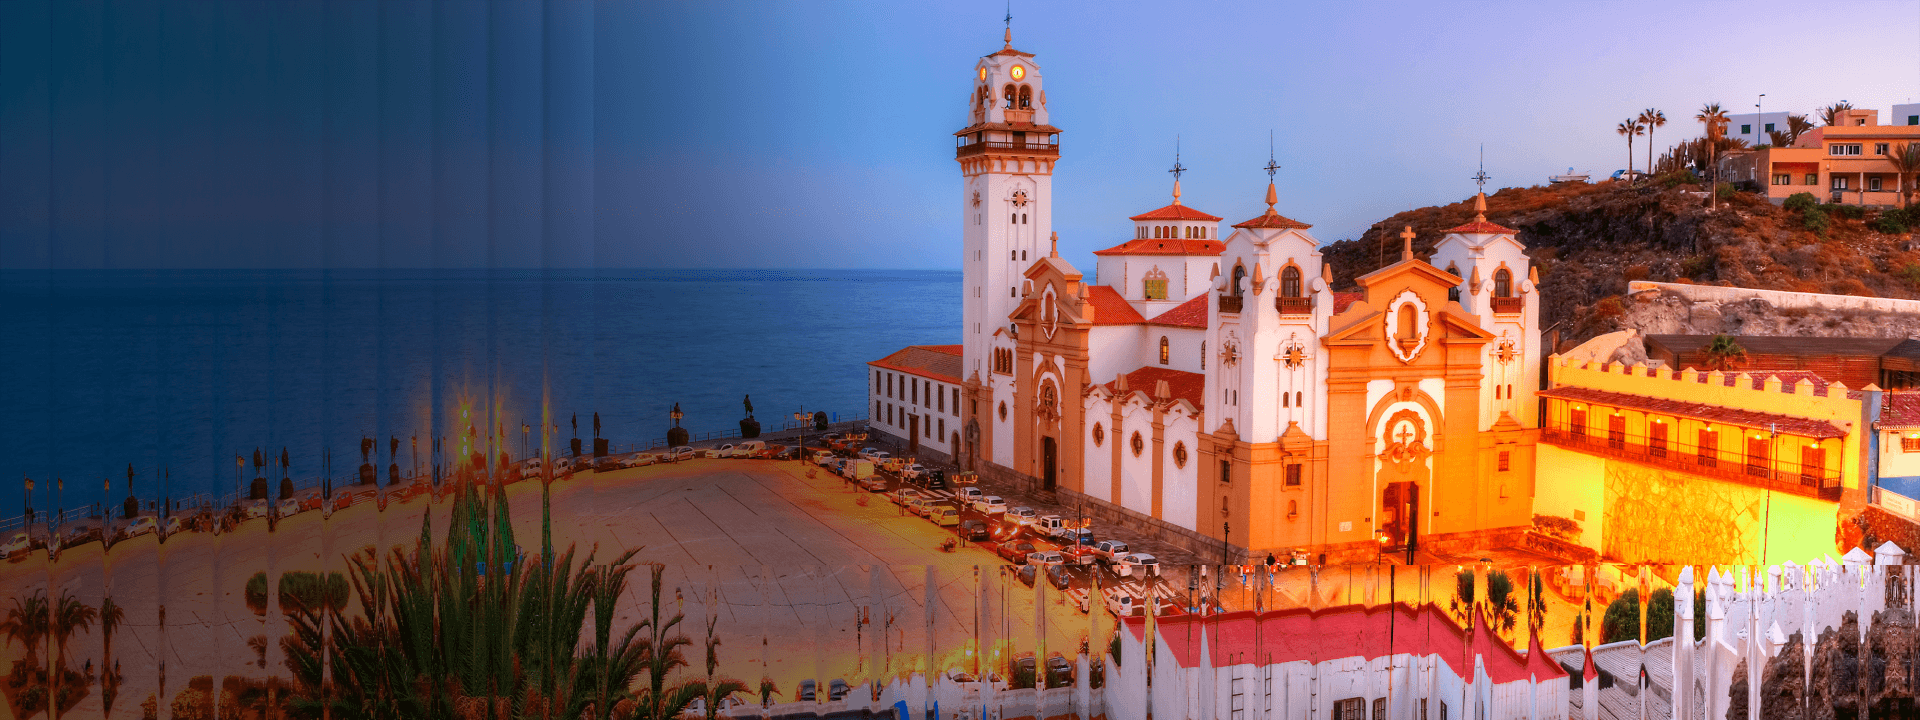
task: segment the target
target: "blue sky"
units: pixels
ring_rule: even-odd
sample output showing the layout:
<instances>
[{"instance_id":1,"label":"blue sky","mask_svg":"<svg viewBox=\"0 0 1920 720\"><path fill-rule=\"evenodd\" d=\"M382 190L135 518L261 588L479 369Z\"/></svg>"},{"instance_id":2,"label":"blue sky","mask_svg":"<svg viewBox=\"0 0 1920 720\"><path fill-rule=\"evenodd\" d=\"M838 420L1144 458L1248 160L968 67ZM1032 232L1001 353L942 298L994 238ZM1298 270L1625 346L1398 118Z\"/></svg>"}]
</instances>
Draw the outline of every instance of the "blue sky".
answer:
<instances>
[{"instance_id":1,"label":"blue sky","mask_svg":"<svg viewBox=\"0 0 1920 720\"><path fill-rule=\"evenodd\" d=\"M585 3L125 2L0 2L0 267L671 267L956 268L961 192L949 134L963 126L973 59L999 48L1004 3ZM1166 204L1175 135L1181 138L1186 203L1236 222L1261 211L1269 130L1275 134L1282 212L1311 223L1324 243L1351 237L1392 212L1467 197L1481 142L1494 187L1535 184L1569 166L1603 175L1628 163L1614 124L1651 106L1668 114L1655 145L1699 134L1693 112L1708 100L1745 112L1764 91L1768 109L1808 110L1839 99L1882 111L1920 97L1920 3L1855 2L1816 14L1803 3L1733 2L1214 3L1018 2L1013 9L1015 47L1037 54L1064 152L1055 177L1055 225L1069 260L1090 267L1089 252L1131 237L1125 217Z\"/></svg>"}]
</instances>

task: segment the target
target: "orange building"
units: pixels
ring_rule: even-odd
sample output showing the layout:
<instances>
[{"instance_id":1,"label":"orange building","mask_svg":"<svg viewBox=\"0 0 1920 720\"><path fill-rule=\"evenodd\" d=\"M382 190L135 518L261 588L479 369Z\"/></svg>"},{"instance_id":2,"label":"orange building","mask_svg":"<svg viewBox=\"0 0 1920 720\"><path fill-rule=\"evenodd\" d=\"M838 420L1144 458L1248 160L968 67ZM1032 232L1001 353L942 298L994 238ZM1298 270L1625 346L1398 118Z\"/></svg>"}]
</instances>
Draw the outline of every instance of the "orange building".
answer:
<instances>
[{"instance_id":1,"label":"orange building","mask_svg":"<svg viewBox=\"0 0 1920 720\"><path fill-rule=\"evenodd\" d=\"M1903 152L1908 143L1920 141L1920 125L1879 125L1876 111L1855 109L1839 112L1834 125L1816 128L1801 135L1791 147L1762 149L1729 153L1719 161L1719 179L1729 182L1750 182L1765 189L1766 196L1776 204L1801 191L1812 194L1825 202L1892 207L1901 206L1901 191L1912 191L1920 177L1920 169L1910 169L1904 177L1890 156Z\"/></svg>"}]
</instances>

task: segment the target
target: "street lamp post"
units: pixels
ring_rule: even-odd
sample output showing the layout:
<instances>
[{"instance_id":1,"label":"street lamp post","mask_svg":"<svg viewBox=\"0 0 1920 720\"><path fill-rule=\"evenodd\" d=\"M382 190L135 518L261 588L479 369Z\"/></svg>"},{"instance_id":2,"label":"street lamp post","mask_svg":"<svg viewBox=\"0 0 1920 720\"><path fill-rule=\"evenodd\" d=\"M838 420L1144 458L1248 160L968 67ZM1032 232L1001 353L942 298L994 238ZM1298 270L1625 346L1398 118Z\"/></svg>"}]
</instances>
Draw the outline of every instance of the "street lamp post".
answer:
<instances>
[{"instance_id":1,"label":"street lamp post","mask_svg":"<svg viewBox=\"0 0 1920 720\"><path fill-rule=\"evenodd\" d=\"M1765 93L1760 93L1757 99L1756 106L1756 119L1755 123L1756 135L1754 147L1758 148L1761 145L1760 138L1765 129L1763 104ZM1767 174L1771 175L1771 169L1769 166Z\"/></svg>"},{"instance_id":2,"label":"street lamp post","mask_svg":"<svg viewBox=\"0 0 1920 720\"><path fill-rule=\"evenodd\" d=\"M523 433L523 460L529 457L530 439L530 426L523 421L522 427Z\"/></svg>"},{"instance_id":3,"label":"street lamp post","mask_svg":"<svg viewBox=\"0 0 1920 720\"><path fill-rule=\"evenodd\" d=\"M802 409L795 412L794 417L799 433L798 448L796 452L796 459L801 460L804 465L805 449L805 434L807 414Z\"/></svg>"}]
</instances>

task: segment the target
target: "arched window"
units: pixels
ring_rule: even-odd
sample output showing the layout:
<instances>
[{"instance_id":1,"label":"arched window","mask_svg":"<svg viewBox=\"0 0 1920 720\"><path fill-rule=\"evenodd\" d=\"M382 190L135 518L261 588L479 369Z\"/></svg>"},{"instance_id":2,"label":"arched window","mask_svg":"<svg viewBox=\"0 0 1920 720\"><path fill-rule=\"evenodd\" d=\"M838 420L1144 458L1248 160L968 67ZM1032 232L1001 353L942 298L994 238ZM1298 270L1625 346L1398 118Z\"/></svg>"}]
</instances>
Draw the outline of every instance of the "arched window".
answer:
<instances>
[{"instance_id":1,"label":"arched window","mask_svg":"<svg viewBox=\"0 0 1920 720\"><path fill-rule=\"evenodd\" d=\"M1004 87L1004 100L1006 109L1015 109L1017 100L1017 91L1015 85L1009 84Z\"/></svg>"},{"instance_id":2,"label":"arched window","mask_svg":"<svg viewBox=\"0 0 1920 720\"><path fill-rule=\"evenodd\" d=\"M1502 268L1495 272L1494 277L1494 297L1511 297L1512 276L1509 270Z\"/></svg>"},{"instance_id":3,"label":"arched window","mask_svg":"<svg viewBox=\"0 0 1920 720\"><path fill-rule=\"evenodd\" d=\"M1019 87L1018 103L1018 107L1022 109L1027 109L1031 108L1032 98L1031 86L1023 85Z\"/></svg>"},{"instance_id":4,"label":"arched window","mask_svg":"<svg viewBox=\"0 0 1920 720\"><path fill-rule=\"evenodd\" d=\"M1165 335L1160 339L1159 352L1159 360L1160 364L1165 365L1169 364L1170 360L1170 345L1169 340Z\"/></svg>"},{"instance_id":5,"label":"arched window","mask_svg":"<svg viewBox=\"0 0 1920 720\"><path fill-rule=\"evenodd\" d=\"M1301 274L1297 266L1289 265L1282 270L1281 277L1281 296L1294 298L1301 297Z\"/></svg>"},{"instance_id":6,"label":"arched window","mask_svg":"<svg viewBox=\"0 0 1920 720\"><path fill-rule=\"evenodd\" d=\"M1242 285L1247 273L1243 265L1236 264L1231 277L1232 283L1229 289L1231 295L1238 296L1242 294Z\"/></svg>"}]
</instances>

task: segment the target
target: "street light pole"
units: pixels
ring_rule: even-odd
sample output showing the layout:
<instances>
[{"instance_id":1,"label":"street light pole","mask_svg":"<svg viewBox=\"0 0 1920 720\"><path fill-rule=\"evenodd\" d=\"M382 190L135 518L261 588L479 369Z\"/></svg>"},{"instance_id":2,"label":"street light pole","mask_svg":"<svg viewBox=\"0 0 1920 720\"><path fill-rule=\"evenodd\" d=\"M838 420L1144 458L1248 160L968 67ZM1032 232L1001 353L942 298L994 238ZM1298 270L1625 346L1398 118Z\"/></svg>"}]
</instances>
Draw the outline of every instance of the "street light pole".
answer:
<instances>
[{"instance_id":1,"label":"street light pole","mask_svg":"<svg viewBox=\"0 0 1920 720\"><path fill-rule=\"evenodd\" d=\"M1757 99L1756 106L1756 120L1755 124L1756 136L1754 147L1758 148L1761 144L1760 139L1761 135L1765 128L1764 117L1764 112L1762 106L1765 97L1765 93L1760 93ZM1768 167L1768 174L1771 175L1771 167Z\"/></svg>"},{"instance_id":2,"label":"street light pole","mask_svg":"<svg viewBox=\"0 0 1920 720\"><path fill-rule=\"evenodd\" d=\"M805 459L805 434L807 414L803 410L797 410L794 416L798 428L799 434L798 446L796 452L796 459L801 461L804 465Z\"/></svg>"}]
</instances>

